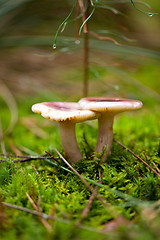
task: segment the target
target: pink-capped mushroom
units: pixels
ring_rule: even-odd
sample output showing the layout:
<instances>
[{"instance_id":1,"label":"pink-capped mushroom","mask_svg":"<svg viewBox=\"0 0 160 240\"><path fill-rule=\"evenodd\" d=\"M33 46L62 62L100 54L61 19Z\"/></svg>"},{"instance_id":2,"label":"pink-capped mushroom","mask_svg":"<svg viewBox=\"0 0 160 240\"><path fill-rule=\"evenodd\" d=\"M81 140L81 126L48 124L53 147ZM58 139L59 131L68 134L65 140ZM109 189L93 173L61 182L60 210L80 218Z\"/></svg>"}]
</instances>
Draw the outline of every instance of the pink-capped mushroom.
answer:
<instances>
[{"instance_id":1,"label":"pink-capped mushroom","mask_svg":"<svg viewBox=\"0 0 160 240\"><path fill-rule=\"evenodd\" d=\"M33 105L32 107L32 111L40 114L45 118L47 118L53 121L57 121L59 124L61 140L62 146L64 150L66 157L72 161L76 161L75 162L79 161L82 157L76 138L75 131L75 124L81 122L89 120L98 118L101 114L88 110L84 110L80 109L80 107L78 103L68 102L41 102L43 103L38 103Z\"/></svg>"},{"instance_id":2,"label":"pink-capped mushroom","mask_svg":"<svg viewBox=\"0 0 160 240\"><path fill-rule=\"evenodd\" d=\"M115 115L116 115L121 112L127 111L134 110L141 108L143 104L139 101L138 100L134 100L118 98L97 97L85 97L87 98L82 98L79 102L79 103L82 108L83 109L95 111L101 113L101 117L98 118L98 138L95 152L102 153L104 149L104 147L106 147L106 151L103 157L104 160L110 153L113 137L113 122Z\"/></svg>"}]
</instances>

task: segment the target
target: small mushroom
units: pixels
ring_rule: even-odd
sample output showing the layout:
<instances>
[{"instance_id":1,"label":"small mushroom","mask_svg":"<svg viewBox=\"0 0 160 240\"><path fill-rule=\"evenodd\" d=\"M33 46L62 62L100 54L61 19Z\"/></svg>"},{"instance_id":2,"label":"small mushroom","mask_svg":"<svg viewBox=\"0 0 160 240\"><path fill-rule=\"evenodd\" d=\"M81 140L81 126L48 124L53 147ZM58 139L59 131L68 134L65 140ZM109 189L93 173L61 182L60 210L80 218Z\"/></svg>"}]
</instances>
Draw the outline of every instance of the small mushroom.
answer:
<instances>
[{"instance_id":1,"label":"small mushroom","mask_svg":"<svg viewBox=\"0 0 160 240\"><path fill-rule=\"evenodd\" d=\"M79 122L81 122L92 119L96 119L101 114L88 110L84 110L80 109L80 107L78 103L66 102L41 102L43 103L38 103L33 105L32 107L32 111L40 114L45 118L47 118L53 121L57 121L59 124L61 138L62 146L66 155L66 157L76 162L82 158L82 156L79 148L78 145L75 134L75 124Z\"/></svg>"},{"instance_id":2,"label":"small mushroom","mask_svg":"<svg viewBox=\"0 0 160 240\"><path fill-rule=\"evenodd\" d=\"M87 98L82 98L79 102L79 103L82 108L82 109L86 109L99 112L101 113L101 117L98 118L98 127L99 125L98 134L98 138L95 152L101 153L103 152L105 145L106 147L106 152L104 155L103 159L104 159L110 154L113 137L113 124L114 116L119 113L121 112L138 109L142 107L142 102L135 100L124 99L116 98L96 97L85 97Z\"/></svg>"}]
</instances>

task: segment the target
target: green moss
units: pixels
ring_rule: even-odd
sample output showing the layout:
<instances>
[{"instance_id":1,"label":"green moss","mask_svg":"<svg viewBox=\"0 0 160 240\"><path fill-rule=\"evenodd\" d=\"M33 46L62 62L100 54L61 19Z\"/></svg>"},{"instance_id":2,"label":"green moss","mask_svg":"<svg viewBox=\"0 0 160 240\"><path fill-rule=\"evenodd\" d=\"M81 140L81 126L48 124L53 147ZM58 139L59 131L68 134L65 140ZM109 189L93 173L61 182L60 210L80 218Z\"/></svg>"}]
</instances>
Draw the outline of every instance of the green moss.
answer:
<instances>
[{"instance_id":1,"label":"green moss","mask_svg":"<svg viewBox=\"0 0 160 240\"><path fill-rule=\"evenodd\" d=\"M155 174L139 160L130 153L115 142L113 142L111 154L102 165L101 160L101 156L94 153L97 136L97 121L81 124L77 124L76 129L78 141L84 158L78 163L72 165L80 174L86 178L93 180L90 184L94 188L101 178L103 171L102 184L97 190L99 194L103 197L107 207L104 207L100 201L95 198L87 216L82 222L83 226L77 227L74 224L81 218L81 214L89 200L91 193L76 175L65 170L67 167L61 159L57 158L58 163L52 159L48 162L44 160L34 160L22 163L18 162L14 163L15 157L4 158L0 157L7 162L0 162L0 191L1 199L5 202L19 206L28 208L33 210L32 204L27 197L27 192L36 205L39 206L42 212L68 221L69 224L48 220L54 232L49 233L38 217L18 210L6 207L2 207L2 211L8 224L0 216L0 222L3 227L0 231L0 237L2 240L9 239L59 239L67 240L76 239L80 240L85 239L95 240L100 239L132 239L136 240L145 239L153 240L157 238L159 226L159 216L155 209L151 211L156 217L152 220L152 224L148 224L148 216L144 215L143 211L147 205L151 210L155 201L160 200L160 182L159 177ZM114 123L114 138L121 142L143 159L154 169L160 168L159 144L160 142L160 127L159 122L160 116L159 107L159 103L152 99L148 100L144 92L143 95L144 109L131 113L123 113L116 117ZM41 100L36 97L31 99L18 100L19 120L11 134L4 139L6 151L15 154L11 148L11 139L14 146L25 154L34 155L44 155L46 150L47 151L58 157L54 150L56 148L64 155L61 145L58 125L47 120L31 112L31 105ZM104 225L115 220L118 216L122 216L127 219L130 223L118 228L111 233L98 233L99 230L103 229ZM46 134L38 135L24 123L23 119L27 119L45 132ZM2 100L1 103L4 112L1 116L3 130L6 129L9 123L6 116L9 112ZM144 82L140 71L145 72L144 77L148 72L148 68L142 67L142 71L138 70L136 74L140 77L140 81ZM105 73L100 68L96 68L97 74L104 78ZM157 89L157 81L152 81L153 89ZM59 164L55 167L52 163ZM96 155L97 161L93 160ZM95 81L97 75L93 77ZM95 72L90 73L95 75Z\"/></svg>"}]
</instances>

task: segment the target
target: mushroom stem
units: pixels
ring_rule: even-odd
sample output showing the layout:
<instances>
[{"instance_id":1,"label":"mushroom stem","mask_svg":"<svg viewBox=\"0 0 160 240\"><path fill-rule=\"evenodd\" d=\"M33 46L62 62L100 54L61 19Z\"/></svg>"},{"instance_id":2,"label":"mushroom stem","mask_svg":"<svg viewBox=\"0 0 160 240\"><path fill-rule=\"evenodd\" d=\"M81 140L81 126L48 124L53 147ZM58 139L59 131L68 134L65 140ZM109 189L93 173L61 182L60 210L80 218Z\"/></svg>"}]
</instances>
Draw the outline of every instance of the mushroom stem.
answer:
<instances>
[{"instance_id":1,"label":"mushroom stem","mask_svg":"<svg viewBox=\"0 0 160 240\"><path fill-rule=\"evenodd\" d=\"M68 159L70 159L75 162L78 162L82 157L80 150L78 146L78 145L75 134L75 123L67 121L68 122L59 122L60 133L62 146L64 150L65 154Z\"/></svg>"},{"instance_id":2,"label":"mushroom stem","mask_svg":"<svg viewBox=\"0 0 160 240\"><path fill-rule=\"evenodd\" d=\"M106 151L103 156L103 161L109 155L111 151L111 147L113 138L113 123L114 115L110 114L103 113L105 114L100 115L102 116L98 119L99 130L98 128L98 138L96 148L96 152L101 153L104 151L104 147L106 147Z\"/></svg>"}]
</instances>

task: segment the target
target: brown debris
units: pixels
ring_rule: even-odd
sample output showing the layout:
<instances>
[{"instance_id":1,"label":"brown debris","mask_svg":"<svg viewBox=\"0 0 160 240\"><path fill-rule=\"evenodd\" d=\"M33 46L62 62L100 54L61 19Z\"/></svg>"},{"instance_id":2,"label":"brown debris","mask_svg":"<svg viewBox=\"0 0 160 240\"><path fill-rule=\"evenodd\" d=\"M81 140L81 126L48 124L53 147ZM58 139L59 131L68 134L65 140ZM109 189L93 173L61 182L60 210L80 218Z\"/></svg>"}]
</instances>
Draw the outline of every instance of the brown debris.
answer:
<instances>
[{"instance_id":1,"label":"brown debris","mask_svg":"<svg viewBox=\"0 0 160 240\"><path fill-rule=\"evenodd\" d=\"M131 223L131 222L127 220L127 219L120 215L120 216L115 219L108 222L109 223L104 224L104 229L103 227L104 232L109 232L117 230L120 226L124 226L132 224Z\"/></svg>"}]
</instances>

